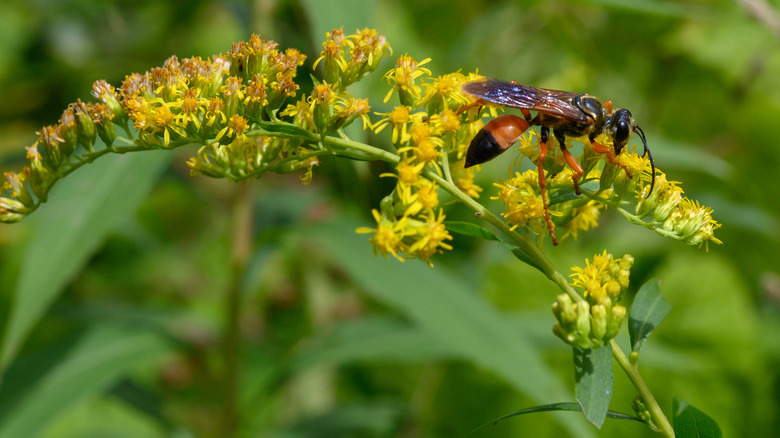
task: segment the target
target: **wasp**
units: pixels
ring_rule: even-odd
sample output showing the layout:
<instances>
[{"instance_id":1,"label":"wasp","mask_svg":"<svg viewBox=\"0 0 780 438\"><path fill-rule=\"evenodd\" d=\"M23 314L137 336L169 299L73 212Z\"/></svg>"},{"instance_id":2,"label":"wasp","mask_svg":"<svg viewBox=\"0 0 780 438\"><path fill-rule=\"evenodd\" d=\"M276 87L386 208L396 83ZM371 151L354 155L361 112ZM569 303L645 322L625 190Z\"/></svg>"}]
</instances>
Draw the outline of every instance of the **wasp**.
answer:
<instances>
[{"instance_id":1,"label":"wasp","mask_svg":"<svg viewBox=\"0 0 780 438\"><path fill-rule=\"evenodd\" d=\"M520 109L524 117L508 114L497 117L486 124L472 140L466 154L465 167L481 164L493 159L511 147L530 126L540 126L540 136L539 155L537 161L539 181L544 207L545 218L553 243L557 244L545 197L546 185L542 165L547 152L547 143L551 129L558 143L566 163L573 172L572 176L575 192L579 194L578 182L584 173L582 167L564 145L566 136L577 137L587 136L595 152L607 155L608 161L621 167L631 179L631 173L614 158L624 149L632 132L638 133L644 147L643 156L649 156L652 173L650 193L652 193L655 176L655 167L642 129L634 122L631 112L626 109L618 109L613 112L611 100L603 103L592 95L541 88L491 78L472 81L462 85L462 90L478 98L474 106L489 103ZM612 140L612 148L600 144L594 139L605 131ZM533 118L530 111L537 111Z\"/></svg>"}]
</instances>

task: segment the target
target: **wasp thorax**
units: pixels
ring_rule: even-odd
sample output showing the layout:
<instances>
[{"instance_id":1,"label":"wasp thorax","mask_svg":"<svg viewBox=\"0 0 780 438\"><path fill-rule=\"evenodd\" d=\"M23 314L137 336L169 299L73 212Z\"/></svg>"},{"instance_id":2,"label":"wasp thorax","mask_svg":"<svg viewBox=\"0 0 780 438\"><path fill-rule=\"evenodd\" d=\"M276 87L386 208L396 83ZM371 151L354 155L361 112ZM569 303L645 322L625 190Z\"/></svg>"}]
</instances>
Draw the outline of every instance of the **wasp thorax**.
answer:
<instances>
[{"instance_id":1,"label":"wasp thorax","mask_svg":"<svg viewBox=\"0 0 780 438\"><path fill-rule=\"evenodd\" d=\"M594 131L599 132L602 130L606 122L606 113L600 101L594 97L585 95L580 98L579 101L580 109L591 118L594 120Z\"/></svg>"},{"instance_id":2,"label":"wasp thorax","mask_svg":"<svg viewBox=\"0 0 780 438\"><path fill-rule=\"evenodd\" d=\"M610 136L612 139L615 153L619 154L628 141L633 123L633 119L631 113L626 109L618 109L609 119L607 128Z\"/></svg>"}]
</instances>

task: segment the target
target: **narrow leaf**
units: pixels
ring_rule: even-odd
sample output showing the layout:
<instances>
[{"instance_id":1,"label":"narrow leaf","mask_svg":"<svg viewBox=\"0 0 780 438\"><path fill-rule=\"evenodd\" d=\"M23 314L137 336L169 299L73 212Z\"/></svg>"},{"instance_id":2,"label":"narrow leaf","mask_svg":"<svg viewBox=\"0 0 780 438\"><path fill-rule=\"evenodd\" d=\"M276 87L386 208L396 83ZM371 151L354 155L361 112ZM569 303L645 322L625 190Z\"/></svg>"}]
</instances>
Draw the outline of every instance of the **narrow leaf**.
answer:
<instances>
[{"instance_id":1,"label":"narrow leaf","mask_svg":"<svg viewBox=\"0 0 780 438\"><path fill-rule=\"evenodd\" d=\"M551 399L564 399L570 396L564 385L544 363L543 354L530 340L531 334L522 332L469 288L459 273L438 265L433 269L417 260L400 263L395 260L369 256L371 248L365 237L354 233L359 224L342 221L334 224L322 224L316 227L307 226L306 231L311 240L319 242L327 251L331 260L368 295L399 312L426 336L435 348L492 372L532 399L542 403ZM557 420L574 436L592 436L592 432L574 417L556 416ZM422 361L431 359L421 356Z\"/></svg>"},{"instance_id":2,"label":"narrow leaf","mask_svg":"<svg viewBox=\"0 0 780 438\"><path fill-rule=\"evenodd\" d=\"M612 365L612 346L608 344L598 349L587 349L573 348L574 354L575 376L575 395L588 421L600 429L606 418L613 391L614 377Z\"/></svg>"},{"instance_id":3,"label":"narrow leaf","mask_svg":"<svg viewBox=\"0 0 780 438\"><path fill-rule=\"evenodd\" d=\"M49 202L41 207L30 220L35 228L32 239L28 242L14 294L14 299L3 335L2 349L0 353L0 377L5 368L11 363L25 338L50 305L81 268L108 233L125 222L149 191L170 158L170 154L158 153L139 153L120 156L105 157L80 169L58 183L50 193Z\"/></svg>"},{"instance_id":4,"label":"narrow leaf","mask_svg":"<svg viewBox=\"0 0 780 438\"><path fill-rule=\"evenodd\" d=\"M545 273L541 266L538 265L533 258L528 255L521 247L505 242L505 244L510 250L515 257L527 264L539 270L540 272Z\"/></svg>"},{"instance_id":5,"label":"narrow leaf","mask_svg":"<svg viewBox=\"0 0 780 438\"><path fill-rule=\"evenodd\" d=\"M58 414L93 394L109 386L135 367L153 362L169 351L171 346L156 333L136 328L127 328L107 325L95 328L87 332L58 364L54 366L31 387L19 388L22 394L8 394L6 389L0 394L1 398L10 397L19 400L3 418L0 428L0 438L27 437L37 436L50 424L57 419Z\"/></svg>"},{"instance_id":6,"label":"narrow leaf","mask_svg":"<svg viewBox=\"0 0 780 438\"><path fill-rule=\"evenodd\" d=\"M488 230L473 223L460 221L445 221L445 225L448 230L454 233L468 236L477 237L489 240L499 241L498 237Z\"/></svg>"},{"instance_id":7,"label":"narrow leaf","mask_svg":"<svg viewBox=\"0 0 780 438\"><path fill-rule=\"evenodd\" d=\"M484 428L490 425L495 425L499 422L512 417L533 413L555 411L565 411L582 412L582 408L578 403L568 402L561 402L545 405L536 406L516 411L502 416L480 426L466 435L467 437ZM623 420L630 420L642 423L645 423L642 419L635 416L610 410L606 413L608 418Z\"/></svg>"},{"instance_id":8,"label":"narrow leaf","mask_svg":"<svg viewBox=\"0 0 780 438\"><path fill-rule=\"evenodd\" d=\"M636 296L631 307L629 318L629 331L632 347L632 351L638 352L644 342L653 330L662 321L672 308L670 304L665 300L661 293L657 279L651 279L642 286Z\"/></svg>"},{"instance_id":9,"label":"narrow leaf","mask_svg":"<svg viewBox=\"0 0 780 438\"><path fill-rule=\"evenodd\" d=\"M717 423L710 417L698 409L690 405L676 397L673 397L673 426L676 438L722 438L722 433Z\"/></svg>"}]
</instances>

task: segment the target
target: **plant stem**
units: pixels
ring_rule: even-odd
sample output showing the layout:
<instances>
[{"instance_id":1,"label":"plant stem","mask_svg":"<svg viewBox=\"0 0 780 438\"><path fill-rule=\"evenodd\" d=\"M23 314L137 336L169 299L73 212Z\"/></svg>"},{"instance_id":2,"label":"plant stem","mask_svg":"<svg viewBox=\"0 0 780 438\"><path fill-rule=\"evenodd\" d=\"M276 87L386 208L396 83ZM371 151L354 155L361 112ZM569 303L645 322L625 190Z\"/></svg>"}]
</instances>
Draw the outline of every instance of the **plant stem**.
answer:
<instances>
[{"instance_id":1,"label":"plant stem","mask_svg":"<svg viewBox=\"0 0 780 438\"><path fill-rule=\"evenodd\" d=\"M675 434L671 425L649 389L643 380L637 368L631 364L615 340L611 341L613 355L619 364L631 381L639 393L647 407L653 421L658 427L661 433L667 437L674 438Z\"/></svg>"},{"instance_id":2,"label":"plant stem","mask_svg":"<svg viewBox=\"0 0 780 438\"><path fill-rule=\"evenodd\" d=\"M564 275L560 273L546 256L541 248L534 243L531 239L514 231L500 218L484 206L461 191L456 185L452 184L431 171L426 171L426 177L436 182L441 187L474 211L479 216L498 229L525 253L544 274L576 302L582 301L582 297L571 287Z\"/></svg>"},{"instance_id":3,"label":"plant stem","mask_svg":"<svg viewBox=\"0 0 780 438\"><path fill-rule=\"evenodd\" d=\"M241 352L240 310L243 281L245 270L251 251L252 235L251 231L252 217L252 209L250 185L237 183L233 201L233 238L232 242L230 283L225 298L225 325L222 344L224 359L223 393L222 436L226 438L234 438L238 436L241 422L241 416L239 399Z\"/></svg>"}]
</instances>

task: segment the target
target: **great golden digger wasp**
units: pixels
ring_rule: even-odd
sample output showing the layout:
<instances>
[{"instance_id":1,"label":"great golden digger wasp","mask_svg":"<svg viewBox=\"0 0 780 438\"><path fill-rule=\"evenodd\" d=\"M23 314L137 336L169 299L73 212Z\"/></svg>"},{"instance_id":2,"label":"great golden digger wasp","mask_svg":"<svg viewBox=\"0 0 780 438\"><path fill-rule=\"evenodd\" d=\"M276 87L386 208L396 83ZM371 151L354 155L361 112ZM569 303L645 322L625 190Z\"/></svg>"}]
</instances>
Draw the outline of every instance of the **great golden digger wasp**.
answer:
<instances>
[{"instance_id":1,"label":"great golden digger wasp","mask_svg":"<svg viewBox=\"0 0 780 438\"><path fill-rule=\"evenodd\" d=\"M539 181L547 226L554 244L557 244L545 197L546 187L544 171L542 165L547 152L547 143L551 128L559 145L566 163L573 172L572 176L575 192L579 194L578 182L584 173L582 167L567 149L565 142L566 136L578 137L587 136L595 152L607 155L608 161L623 168L630 178L630 172L614 158L627 144L631 132L636 132L642 140L644 148L643 155L649 157L652 173L650 192L652 193L655 176L655 167L642 130L634 121L631 113L626 109L612 110L612 102L603 103L591 95L541 88L489 78L472 81L462 85L462 90L478 98L476 105L491 103L519 109L525 118L509 114L500 116L487 123L472 140L466 154L465 167L481 164L493 159L506 150L519 139L522 134L532 126L540 126L539 156L537 161ZM600 144L594 139L605 131L613 141L613 149ZM531 117L531 110L538 112L535 117Z\"/></svg>"}]
</instances>

